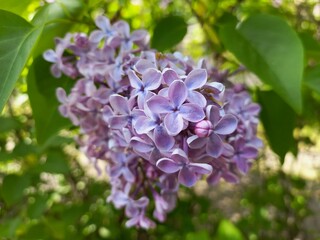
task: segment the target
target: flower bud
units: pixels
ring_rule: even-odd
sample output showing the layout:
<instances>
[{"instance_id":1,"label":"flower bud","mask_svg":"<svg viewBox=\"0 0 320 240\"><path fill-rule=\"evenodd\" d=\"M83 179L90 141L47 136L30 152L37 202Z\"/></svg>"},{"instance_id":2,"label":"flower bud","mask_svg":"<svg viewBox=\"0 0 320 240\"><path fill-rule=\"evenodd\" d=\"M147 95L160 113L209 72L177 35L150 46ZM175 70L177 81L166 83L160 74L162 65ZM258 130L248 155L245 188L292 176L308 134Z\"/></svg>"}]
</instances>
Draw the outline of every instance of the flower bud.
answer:
<instances>
[{"instance_id":1,"label":"flower bud","mask_svg":"<svg viewBox=\"0 0 320 240\"><path fill-rule=\"evenodd\" d=\"M212 123L208 120L203 120L197 123L196 124L194 128L194 133L199 137L208 137L213 131L213 127Z\"/></svg>"}]
</instances>

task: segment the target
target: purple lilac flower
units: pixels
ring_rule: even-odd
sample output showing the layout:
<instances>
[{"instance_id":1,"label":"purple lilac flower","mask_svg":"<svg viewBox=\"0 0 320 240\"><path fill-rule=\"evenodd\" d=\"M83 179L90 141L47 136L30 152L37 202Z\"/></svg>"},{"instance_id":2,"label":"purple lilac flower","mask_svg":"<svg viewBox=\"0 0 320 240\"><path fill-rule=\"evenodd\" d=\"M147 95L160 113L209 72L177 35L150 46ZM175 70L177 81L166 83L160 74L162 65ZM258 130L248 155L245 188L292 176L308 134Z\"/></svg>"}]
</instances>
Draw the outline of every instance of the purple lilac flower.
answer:
<instances>
[{"instance_id":1,"label":"purple lilac flower","mask_svg":"<svg viewBox=\"0 0 320 240\"><path fill-rule=\"evenodd\" d=\"M183 150L179 149L175 149L172 154L170 158L162 158L157 161L157 167L163 171L169 174L178 172L178 178L180 183L186 186L190 187L194 185L196 183L198 174L210 174L213 168L209 165L204 163L193 163L188 160L188 158Z\"/></svg>"},{"instance_id":2,"label":"purple lilac flower","mask_svg":"<svg viewBox=\"0 0 320 240\"><path fill-rule=\"evenodd\" d=\"M161 222L165 221L167 214L175 208L177 201L177 194L181 185L191 187L204 177L210 185L216 184L222 179L231 183L239 183L241 174L247 173L263 142L257 137L258 115L261 107L253 101L243 85L234 85L228 80L226 71L220 71L203 60L197 64L190 58L179 53L165 54L149 49L148 43L149 37L145 30L130 31L129 25L122 20L111 24L108 18L100 15L95 22L98 28L89 34L80 33L68 34L63 38L56 40L56 49L44 52L44 59L53 63L51 70L55 78L64 74L77 80L68 95L62 87L57 89L57 97L60 103L59 110L62 116L70 119L74 125L79 127L77 142L81 149L96 167L99 160L107 162L106 171L109 177L111 193L106 200L119 209L123 209L127 220L125 226L149 229L155 227L155 223L148 216L151 211L155 219Z\"/></svg>"},{"instance_id":3,"label":"purple lilac flower","mask_svg":"<svg viewBox=\"0 0 320 240\"><path fill-rule=\"evenodd\" d=\"M167 114L164 118L164 125L170 135L174 136L180 133L184 126L184 120L192 122L197 122L201 120L205 117L204 112L201 107L195 104L191 103L185 103L188 95L188 90L184 82L179 80L175 80L170 84L168 91L168 98L160 96L155 96L150 98L147 102L149 108L152 111L159 114Z\"/></svg>"}]
</instances>

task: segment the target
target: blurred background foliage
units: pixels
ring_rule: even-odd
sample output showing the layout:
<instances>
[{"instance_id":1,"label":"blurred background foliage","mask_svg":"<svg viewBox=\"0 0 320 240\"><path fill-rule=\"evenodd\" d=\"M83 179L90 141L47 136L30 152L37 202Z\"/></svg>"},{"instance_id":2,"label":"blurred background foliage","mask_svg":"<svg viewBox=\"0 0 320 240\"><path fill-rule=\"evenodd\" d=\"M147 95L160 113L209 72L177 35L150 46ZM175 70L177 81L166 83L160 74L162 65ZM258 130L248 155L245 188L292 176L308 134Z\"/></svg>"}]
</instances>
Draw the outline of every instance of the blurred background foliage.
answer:
<instances>
[{"instance_id":1,"label":"blurred background foliage","mask_svg":"<svg viewBox=\"0 0 320 240\"><path fill-rule=\"evenodd\" d=\"M320 93L320 3L315 0L179 0L175 1L167 0L120 0L116 1L100 0L0 0L0 108L4 107L0 119L0 239L176 239L198 240L217 239L229 240L258 239L320 239L319 137ZM247 84L254 98L262 105L260 135L265 140L265 146L249 174L243 177L239 185L231 185L223 182L213 188L201 183L193 189L181 189L177 206L165 223L160 223L156 229L148 231L124 228L123 213L106 202L110 189L101 164L95 165L82 156L73 140L77 129L72 128L69 122L61 117L57 111L58 102L55 97L55 89L59 86L68 89L73 82L68 79L54 79L49 72L50 64L44 62L41 55L45 49L54 48L54 38L64 36L68 31L89 32L95 28L93 18L103 13L113 21L121 19L127 20L133 29L146 28L151 34L151 46L161 51L179 51L196 59L209 57L217 68L237 72L231 76L233 81ZM284 46L288 51L280 51Z\"/></svg>"}]
</instances>

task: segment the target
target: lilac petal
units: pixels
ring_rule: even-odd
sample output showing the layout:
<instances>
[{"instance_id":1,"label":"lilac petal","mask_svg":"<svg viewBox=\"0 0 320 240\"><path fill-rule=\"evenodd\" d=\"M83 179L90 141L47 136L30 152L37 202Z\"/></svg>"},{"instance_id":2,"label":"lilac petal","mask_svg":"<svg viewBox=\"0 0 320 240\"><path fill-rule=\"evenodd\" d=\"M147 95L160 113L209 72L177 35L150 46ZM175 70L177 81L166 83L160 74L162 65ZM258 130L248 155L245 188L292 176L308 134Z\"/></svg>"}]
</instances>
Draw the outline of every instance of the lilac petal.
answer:
<instances>
[{"instance_id":1,"label":"lilac petal","mask_svg":"<svg viewBox=\"0 0 320 240\"><path fill-rule=\"evenodd\" d=\"M148 32L144 30L135 30L137 31L133 31L131 34L130 39L134 42L138 42L145 39L148 35Z\"/></svg>"},{"instance_id":2,"label":"lilac petal","mask_svg":"<svg viewBox=\"0 0 320 240\"><path fill-rule=\"evenodd\" d=\"M216 158L220 156L222 154L223 150L223 143L219 136L213 133L214 134L211 134L209 138L210 140L208 141L206 149L208 154L213 157Z\"/></svg>"},{"instance_id":3,"label":"lilac petal","mask_svg":"<svg viewBox=\"0 0 320 240\"><path fill-rule=\"evenodd\" d=\"M139 223L141 227L142 228L147 230L151 228L155 228L156 224L155 223L145 216L141 216L140 218L140 222Z\"/></svg>"},{"instance_id":4,"label":"lilac petal","mask_svg":"<svg viewBox=\"0 0 320 240\"><path fill-rule=\"evenodd\" d=\"M224 143L223 146L223 151L222 155L226 157L232 157L234 154L234 148L232 147L233 146L227 143Z\"/></svg>"},{"instance_id":5,"label":"lilac petal","mask_svg":"<svg viewBox=\"0 0 320 240\"><path fill-rule=\"evenodd\" d=\"M260 105L253 103L252 103L246 108L246 112L251 114L252 115L256 115L260 112L261 108Z\"/></svg>"},{"instance_id":6,"label":"lilac petal","mask_svg":"<svg viewBox=\"0 0 320 240\"><path fill-rule=\"evenodd\" d=\"M251 146L245 146L241 151L240 155L243 159L244 158L250 159L255 158L257 157L258 151L255 147Z\"/></svg>"},{"instance_id":7,"label":"lilac petal","mask_svg":"<svg viewBox=\"0 0 320 240\"><path fill-rule=\"evenodd\" d=\"M164 119L164 124L166 129L169 134L170 135L174 136L180 133L183 128L184 124L183 123L183 119L181 115L180 114L173 112L175 113L168 113Z\"/></svg>"},{"instance_id":8,"label":"lilac petal","mask_svg":"<svg viewBox=\"0 0 320 240\"><path fill-rule=\"evenodd\" d=\"M236 164L239 170L243 173L247 173L249 169L248 162L247 164L247 159L242 158L237 158L236 163Z\"/></svg>"},{"instance_id":9,"label":"lilac petal","mask_svg":"<svg viewBox=\"0 0 320 240\"><path fill-rule=\"evenodd\" d=\"M171 157L175 162L182 164L184 164L188 163L188 158L186 154L182 149L178 148L174 150Z\"/></svg>"},{"instance_id":10,"label":"lilac petal","mask_svg":"<svg viewBox=\"0 0 320 240\"><path fill-rule=\"evenodd\" d=\"M104 16L100 16L102 15L98 16L95 20L95 23L97 27L104 31L106 31L110 29L110 23L109 19Z\"/></svg>"},{"instance_id":11,"label":"lilac petal","mask_svg":"<svg viewBox=\"0 0 320 240\"><path fill-rule=\"evenodd\" d=\"M149 144L149 143L146 142L142 139L138 137L132 137L131 141L130 139L130 144L134 150L137 150L138 152L147 153L151 152L153 150L154 146Z\"/></svg>"},{"instance_id":12,"label":"lilac petal","mask_svg":"<svg viewBox=\"0 0 320 240\"><path fill-rule=\"evenodd\" d=\"M147 104L150 110L155 113L167 113L172 112L172 107L168 99L164 97L160 96L152 96L147 102Z\"/></svg>"},{"instance_id":13,"label":"lilac petal","mask_svg":"<svg viewBox=\"0 0 320 240\"><path fill-rule=\"evenodd\" d=\"M173 104L176 107L180 107L185 101L188 95L188 90L185 84L180 80L176 80L172 82L173 83L169 86L168 95L170 100Z\"/></svg>"},{"instance_id":14,"label":"lilac petal","mask_svg":"<svg viewBox=\"0 0 320 240\"><path fill-rule=\"evenodd\" d=\"M162 125L158 125L154 130L154 140L157 147L158 148L161 150L169 151L174 145L175 141L173 137L169 135L165 129Z\"/></svg>"},{"instance_id":15,"label":"lilac petal","mask_svg":"<svg viewBox=\"0 0 320 240\"><path fill-rule=\"evenodd\" d=\"M43 58L47 61L53 63L57 62L58 58L57 60L57 55L55 51L51 49L46 51L43 54Z\"/></svg>"},{"instance_id":16,"label":"lilac petal","mask_svg":"<svg viewBox=\"0 0 320 240\"><path fill-rule=\"evenodd\" d=\"M197 104L198 105L203 108L207 105L207 102L205 97L200 93L196 91L191 90L191 91L188 92L188 95L187 100L191 103Z\"/></svg>"},{"instance_id":17,"label":"lilac petal","mask_svg":"<svg viewBox=\"0 0 320 240\"><path fill-rule=\"evenodd\" d=\"M222 172L219 170L213 169L212 174L211 172L210 176L207 177L207 183L211 185L214 185L218 183L222 175Z\"/></svg>"},{"instance_id":18,"label":"lilac petal","mask_svg":"<svg viewBox=\"0 0 320 240\"><path fill-rule=\"evenodd\" d=\"M187 167L183 167L179 172L178 178L180 183L188 187L190 187L194 185L196 183L197 179L196 175Z\"/></svg>"},{"instance_id":19,"label":"lilac petal","mask_svg":"<svg viewBox=\"0 0 320 240\"><path fill-rule=\"evenodd\" d=\"M185 80L185 83L188 89L191 90L195 89L200 88L205 85L205 84L207 81L207 73L205 69L195 69L190 72Z\"/></svg>"},{"instance_id":20,"label":"lilac petal","mask_svg":"<svg viewBox=\"0 0 320 240\"><path fill-rule=\"evenodd\" d=\"M200 138L196 135L194 135L190 137L187 140L188 146L192 149L198 149L204 147L205 143L206 144L208 140L207 138Z\"/></svg>"},{"instance_id":21,"label":"lilac petal","mask_svg":"<svg viewBox=\"0 0 320 240\"><path fill-rule=\"evenodd\" d=\"M163 79L165 83L169 86L174 80L178 80L180 79L178 74L172 69L168 68L166 68L165 70L164 68L162 75L163 73Z\"/></svg>"},{"instance_id":22,"label":"lilac petal","mask_svg":"<svg viewBox=\"0 0 320 240\"><path fill-rule=\"evenodd\" d=\"M111 201L113 201L116 208L120 208L124 206L128 203L128 196L122 192L120 191L116 191L118 192L115 192L112 198L113 200Z\"/></svg>"},{"instance_id":23,"label":"lilac petal","mask_svg":"<svg viewBox=\"0 0 320 240\"><path fill-rule=\"evenodd\" d=\"M130 35L130 28L127 22L126 22L122 20L121 20L117 22L113 25L116 30L123 36L121 37L129 37Z\"/></svg>"},{"instance_id":24,"label":"lilac petal","mask_svg":"<svg viewBox=\"0 0 320 240\"><path fill-rule=\"evenodd\" d=\"M226 171L224 173L223 171L222 177L224 180L230 183L239 183L239 179L237 175L233 174L232 172Z\"/></svg>"},{"instance_id":25,"label":"lilac petal","mask_svg":"<svg viewBox=\"0 0 320 240\"><path fill-rule=\"evenodd\" d=\"M214 128L218 122L220 118L220 111L218 107L214 105L210 105L207 109L207 115L209 120L213 124Z\"/></svg>"},{"instance_id":26,"label":"lilac petal","mask_svg":"<svg viewBox=\"0 0 320 240\"><path fill-rule=\"evenodd\" d=\"M115 129L121 129L125 127L128 123L128 117L126 116L113 116L109 118L109 122L110 128Z\"/></svg>"},{"instance_id":27,"label":"lilac petal","mask_svg":"<svg viewBox=\"0 0 320 240\"><path fill-rule=\"evenodd\" d=\"M120 95L116 94L112 94L114 95L111 95L109 100L110 102L110 104L115 112L117 113L124 114L129 114L130 112L128 105L128 100L124 97Z\"/></svg>"},{"instance_id":28,"label":"lilac petal","mask_svg":"<svg viewBox=\"0 0 320 240\"><path fill-rule=\"evenodd\" d=\"M214 130L215 133L218 134L223 135L227 135L232 133L236 130L238 123L238 121L236 117L230 114L226 114L226 115L222 117L215 127Z\"/></svg>"},{"instance_id":29,"label":"lilac petal","mask_svg":"<svg viewBox=\"0 0 320 240\"><path fill-rule=\"evenodd\" d=\"M162 78L161 72L155 69L149 69L145 71L142 77L142 81L144 82L145 88L147 90L154 90L158 88L161 84L161 76Z\"/></svg>"},{"instance_id":30,"label":"lilac petal","mask_svg":"<svg viewBox=\"0 0 320 240\"><path fill-rule=\"evenodd\" d=\"M122 42L122 40L120 36L116 35L114 36L113 36L107 40L108 47L109 46L113 48L116 48L120 46Z\"/></svg>"},{"instance_id":31,"label":"lilac petal","mask_svg":"<svg viewBox=\"0 0 320 240\"><path fill-rule=\"evenodd\" d=\"M50 70L53 76L57 78L60 78L62 74L61 70L58 65L59 64L53 64L50 68Z\"/></svg>"},{"instance_id":32,"label":"lilac petal","mask_svg":"<svg viewBox=\"0 0 320 240\"><path fill-rule=\"evenodd\" d=\"M122 171L123 176L128 182L132 182L131 183L135 181L135 175L128 169L130 168L124 167L123 166Z\"/></svg>"},{"instance_id":33,"label":"lilac petal","mask_svg":"<svg viewBox=\"0 0 320 240\"><path fill-rule=\"evenodd\" d=\"M174 173L180 170L181 168L181 166L176 163L176 162L171 159L167 158L162 158L157 161L156 166L161 170L166 173Z\"/></svg>"},{"instance_id":34,"label":"lilac petal","mask_svg":"<svg viewBox=\"0 0 320 240\"><path fill-rule=\"evenodd\" d=\"M128 228L130 228L134 226L137 226L139 222L139 216L136 216L132 218L127 221L126 220L125 226Z\"/></svg>"},{"instance_id":35,"label":"lilac petal","mask_svg":"<svg viewBox=\"0 0 320 240\"><path fill-rule=\"evenodd\" d=\"M206 83L205 88L210 90L213 94L218 94L224 91L225 90L225 86L221 83L217 82L209 82L211 83Z\"/></svg>"},{"instance_id":36,"label":"lilac petal","mask_svg":"<svg viewBox=\"0 0 320 240\"><path fill-rule=\"evenodd\" d=\"M56 95L60 103L66 103L67 101L67 96L65 90L63 88L59 87L58 89L57 87L56 94Z\"/></svg>"},{"instance_id":37,"label":"lilac petal","mask_svg":"<svg viewBox=\"0 0 320 240\"><path fill-rule=\"evenodd\" d=\"M93 43L98 43L104 38L105 34L103 31L99 30L96 30L92 31L89 37L89 41Z\"/></svg>"},{"instance_id":38,"label":"lilac petal","mask_svg":"<svg viewBox=\"0 0 320 240\"><path fill-rule=\"evenodd\" d=\"M146 134L155 128L157 125L155 121L149 118L144 116L139 116L141 117L138 117L135 123L135 130L136 130L138 134Z\"/></svg>"},{"instance_id":39,"label":"lilac petal","mask_svg":"<svg viewBox=\"0 0 320 240\"><path fill-rule=\"evenodd\" d=\"M149 199L146 197L141 197L141 198L135 201L135 205L139 207L140 208L145 208L149 203Z\"/></svg>"},{"instance_id":40,"label":"lilac petal","mask_svg":"<svg viewBox=\"0 0 320 240\"><path fill-rule=\"evenodd\" d=\"M189 168L192 172L200 174L210 174L212 171L212 166L208 165L210 164L200 163L191 163L190 165L189 163Z\"/></svg>"},{"instance_id":41,"label":"lilac petal","mask_svg":"<svg viewBox=\"0 0 320 240\"><path fill-rule=\"evenodd\" d=\"M156 68L155 64L149 60L144 59L140 59L135 65L135 69L138 70L136 71L142 74L147 70L151 68Z\"/></svg>"},{"instance_id":42,"label":"lilac petal","mask_svg":"<svg viewBox=\"0 0 320 240\"><path fill-rule=\"evenodd\" d=\"M130 70L128 72L128 76L130 81L130 85L134 88L140 90L140 89L143 85L142 81L140 79L136 74L134 71Z\"/></svg>"},{"instance_id":43,"label":"lilac petal","mask_svg":"<svg viewBox=\"0 0 320 240\"><path fill-rule=\"evenodd\" d=\"M203 109L199 106L195 104L191 103L187 103L183 105L182 105L180 109L180 115L186 120L192 122L197 122L203 119L204 119L205 115Z\"/></svg>"},{"instance_id":44,"label":"lilac petal","mask_svg":"<svg viewBox=\"0 0 320 240\"><path fill-rule=\"evenodd\" d=\"M93 99L101 103L102 104L107 104L109 101L109 96L111 95L112 91L110 89L106 88L99 88L93 95Z\"/></svg>"},{"instance_id":45,"label":"lilac petal","mask_svg":"<svg viewBox=\"0 0 320 240\"><path fill-rule=\"evenodd\" d=\"M115 166L111 168L110 173L109 173L111 178L118 178L120 175L122 171L122 166Z\"/></svg>"}]
</instances>

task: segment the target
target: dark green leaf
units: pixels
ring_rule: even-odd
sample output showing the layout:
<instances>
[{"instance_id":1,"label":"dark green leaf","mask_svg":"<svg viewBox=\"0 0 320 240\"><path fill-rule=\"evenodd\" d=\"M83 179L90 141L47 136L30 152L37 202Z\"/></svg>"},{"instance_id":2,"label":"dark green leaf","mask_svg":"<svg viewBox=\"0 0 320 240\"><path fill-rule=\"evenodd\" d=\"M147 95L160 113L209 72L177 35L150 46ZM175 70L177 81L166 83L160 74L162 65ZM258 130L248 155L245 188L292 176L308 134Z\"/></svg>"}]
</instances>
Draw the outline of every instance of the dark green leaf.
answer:
<instances>
[{"instance_id":1,"label":"dark green leaf","mask_svg":"<svg viewBox=\"0 0 320 240\"><path fill-rule=\"evenodd\" d=\"M290 151L295 154L297 150L297 146L295 140L293 136L293 131L295 127L296 121L296 114L275 92L271 91L258 91L258 100L262 107L261 115L261 119L263 124L268 141L273 151L280 157L281 163L283 163L286 153Z\"/></svg>"},{"instance_id":2,"label":"dark green leaf","mask_svg":"<svg viewBox=\"0 0 320 240\"><path fill-rule=\"evenodd\" d=\"M167 16L159 21L156 25L153 34L151 42L151 46L159 51L162 51L167 50L173 47L177 44L183 39L187 32L187 25L185 21L182 17L176 16Z\"/></svg>"},{"instance_id":3,"label":"dark green leaf","mask_svg":"<svg viewBox=\"0 0 320 240\"><path fill-rule=\"evenodd\" d=\"M320 65L318 65L312 68L306 69L305 75L304 82L309 88L315 91L319 94L320 94Z\"/></svg>"},{"instance_id":4,"label":"dark green leaf","mask_svg":"<svg viewBox=\"0 0 320 240\"><path fill-rule=\"evenodd\" d=\"M271 85L276 92L299 114L302 110L302 102L301 85L303 73L304 60L302 45L297 35L291 27L282 19L278 17L267 15L256 15L249 18L243 22L235 29L233 24L228 24L221 28L220 34L222 41L228 50L230 50L247 68L253 72L263 81L267 84Z\"/></svg>"},{"instance_id":5,"label":"dark green leaf","mask_svg":"<svg viewBox=\"0 0 320 240\"><path fill-rule=\"evenodd\" d=\"M63 77L59 79L54 78L51 74L49 69L51 64L44 61L40 55L34 62L30 69L27 81L28 85L28 93L35 121L36 132L36 136L39 144L44 144L48 139L54 135L61 129L69 125L70 121L62 117L58 111L59 102L56 98L55 92L57 87L62 87L68 89L71 87L74 82L70 79L66 77Z\"/></svg>"},{"instance_id":6,"label":"dark green leaf","mask_svg":"<svg viewBox=\"0 0 320 240\"><path fill-rule=\"evenodd\" d=\"M14 87L15 83L19 77L42 31L42 26L38 27L34 27L22 18L12 13L0 9L0 79L0 113L4 106Z\"/></svg>"},{"instance_id":7,"label":"dark green leaf","mask_svg":"<svg viewBox=\"0 0 320 240\"><path fill-rule=\"evenodd\" d=\"M311 33L300 33L299 36L303 44L305 52L306 57L318 60L320 60L320 45L318 41L313 37Z\"/></svg>"},{"instance_id":8,"label":"dark green leaf","mask_svg":"<svg viewBox=\"0 0 320 240\"><path fill-rule=\"evenodd\" d=\"M4 177L1 189L1 195L4 200L6 204L10 206L20 201L22 198L24 194L24 190L28 187L30 186L30 176L28 175L18 175L12 174Z\"/></svg>"},{"instance_id":9,"label":"dark green leaf","mask_svg":"<svg viewBox=\"0 0 320 240\"><path fill-rule=\"evenodd\" d=\"M216 239L219 240L243 240L244 238L242 235L242 234L238 228L231 222L227 220L222 220L219 224L216 235Z\"/></svg>"},{"instance_id":10,"label":"dark green leaf","mask_svg":"<svg viewBox=\"0 0 320 240\"><path fill-rule=\"evenodd\" d=\"M57 149L55 150L52 149L48 151L48 152L46 161L42 167L41 165L41 171L52 173L62 173L60 174L66 173L69 171L69 167L67 161L66 156L62 151Z\"/></svg>"},{"instance_id":11,"label":"dark green leaf","mask_svg":"<svg viewBox=\"0 0 320 240\"><path fill-rule=\"evenodd\" d=\"M22 124L16 119L11 117L0 117L0 133L4 133L9 131L14 130L21 128Z\"/></svg>"}]
</instances>

